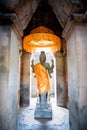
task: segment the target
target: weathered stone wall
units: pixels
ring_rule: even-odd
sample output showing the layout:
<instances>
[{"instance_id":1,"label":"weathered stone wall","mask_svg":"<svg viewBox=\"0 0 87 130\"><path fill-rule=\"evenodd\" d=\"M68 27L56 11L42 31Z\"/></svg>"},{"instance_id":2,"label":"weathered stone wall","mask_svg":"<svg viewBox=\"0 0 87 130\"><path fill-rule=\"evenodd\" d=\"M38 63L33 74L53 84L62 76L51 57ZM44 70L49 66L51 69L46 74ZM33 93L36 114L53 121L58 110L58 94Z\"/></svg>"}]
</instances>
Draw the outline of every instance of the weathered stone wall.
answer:
<instances>
[{"instance_id":1,"label":"weathered stone wall","mask_svg":"<svg viewBox=\"0 0 87 130\"><path fill-rule=\"evenodd\" d=\"M68 78L69 96L69 116L70 126L70 130L86 130L87 128L87 77L87 59L86 61L87 55L87 49L86 51L87 45L87 23L86 18L87 18L85 14L83 15L79 14L81 15L76 14L75 16L74 14L73 20L69 21L68 22L65 28L66 32L65 30L63 34L66 38L67 44L67 52L68 70Z\"/></svg>"},{"instance_id":2,"label":"weathered stone wall","mask_svg":"<svg viewBox=\"0 0 87 130\"><path fill-rule=\"evenodd\" d=\"M20 96L20 106L24 107L29 106L30 101L29 100L30 96L29 98L30 94L29 95L30 91L30 54L26 52L23 52L21 59L22 63L21 61L21 81Z\"/></svg>"},{"instance_id":3,"label":"weathered stone wall","mask_svg":"<svg viewBox=\"0 0 87 130\"><path fill-rule=\"evenodd\" d=\"M71 9L73 8L72 2L69 0L65 1L67 0L60 0L62 1L56 0L53 2L52 0L48 0L49 5L50 5L53 10L55 14L58 19L60 19L60 23L62 27L64 27L66 20L67 22L67 17L69 16L72 11ZM59 17L60 18L58 18L58 17Z\"/></svg>"},{"instance_id":4,"label":"weathered stone wall","mask_svg":"<svg viewBox=\"0 0 87 130\"><path fill-rule=\"evenodd\" d=\"M8 129L7 116L8 118L9 103L9 99L8 88L8 84L9 68L9 59L8 61L9 57L9 48L10 50L9 46L10 46L9 42L9 38L10 32L9 33L10 27L11 26L6 26L2 27L0 24L0 129L5 130L7 127Z\"/></svg>"},{"instance_id":5,"label":"weathered stone wall","mask_svg":"<svg viewBox=\"0 0 87 130\"><path fill-rule=\"evenodd\" d=\"M10 89L8 93L9 93L9 113L10 111L9 116L9 120L8 124L10 124L9 129L10 130L15 130L17 125L15 123L17 122L18 108L18 103L19 105L18 98L18 90L19 86L20 74L20 61L19 63L20 59L19 50L19 46L21 42L20 39L19 40L15 32L13 31L15 30L11 30L11 34L10 45L10 59L9 64L10 62L9 67L9 82L8 86L9 84L9 89Z\"/></svg>"},{"instance_id":6,"label":"weathered stone wall","mask_svg":"<svg viewBox=\"0 0 87 130\"><path fill-rule=\"evenodd\" d=\"M78 99L79 97L78 101L79 107L79 112L80 124L81 128L79 129L83 130L87 130L87 48L86 50L87 46L87 23L86 25L84 24L82 25L78 25L75 27L76 31L76 43L77 55L76 53L77 57L77 59L78 69L77 67L78 73L78 83L79 95Z\"/></svg>"},{"instance_id":7,"label":"weathered stone wall","mask_svg":"<svg viewBox=\"0 0 87 130\"><path fill-rule=\"evenodd\" d=\"M20 41L17 36L11 25L0 25L0 130L16 130L17 122L18 103L18 95L19 77L19 47Z\"/></svg>"},{"instance_id":8,"label":"weathered stone wall","mask_svg":"<svg viewBox=\"0 0 87 130\"><path fill-rule=\"evenodd\" d=\"M73 31L67 42L67 50L68 66L68 85L69 89L68 87L69 93L69 110L70 116L69 114L70 118L70 130L75 130L73 129L80 130L80 128L78 124L79 124L79 115L78 100L78 81L77 76L78 78L78 73L77 69L78 71L77 61L76 46L75 41L76 43L76 35L74 31Z\"/></svg>"}]
</instances>

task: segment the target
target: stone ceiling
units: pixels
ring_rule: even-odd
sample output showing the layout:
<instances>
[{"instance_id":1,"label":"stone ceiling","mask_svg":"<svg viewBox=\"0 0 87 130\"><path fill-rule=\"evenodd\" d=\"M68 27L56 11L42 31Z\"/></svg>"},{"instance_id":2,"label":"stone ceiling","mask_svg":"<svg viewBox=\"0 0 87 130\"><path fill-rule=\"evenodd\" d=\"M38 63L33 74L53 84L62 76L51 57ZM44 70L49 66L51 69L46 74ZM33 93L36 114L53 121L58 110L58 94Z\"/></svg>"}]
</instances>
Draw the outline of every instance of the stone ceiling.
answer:
<instances>
[{"instance_id":1,"label":"stone ceiling","mask_svg":"<svg viewBox=\"0 0 87 130\"><path fill-rule=\"evenodd\" d=\"M87 1L85 0L0 0L0 8L1 12L9 12L13 13L11 12L16 12L16 13L18 17L23 30L26 28L30 21L33 15L38 7L42 1L44 1L48 3L48 4L52 9L62 28L64 28L64 27L69 16L73 14L71 13L80 13L78 12L82 13L87 11Z\"/></svg>"},{"instance_id":2,"label":"stone ceiling","mask_svg":"<svg viewBox=\"0 0 87 130\"><path fill-rule=\"evenodd\" d=\"M43 1L45 2L41 2L37 8L30 21L27 26L24 30L24 36L29 35L30 31L40 26L44 26L52 30L55 34L56 35L60 37L61 37L62 33L62 29L63 30L60 23L57 18L55 14L52 9L47 2Z\"/></svg>"},{"instance_id":3,"label":"stone ceiling","mask_svg":"<svg viewBox=\"0 0 87 130\"><path fill-rule=\"evenodd\" d=\"M33 15L35 11L39 5L41 1L42 0L21 0L21 1L16 11L17 15L18 15L20 20L23 27L23 29L25 29L30 20ZM67 1L66 3L66 0L58 0L52 1L54 0L48 0L48 3L53 10L57 18L60 22L60 23L63 28L65 23L67 19L67 18L71 12L71 11L73 7L71 3L72 2Z\"/></svg>"}]
</instances>

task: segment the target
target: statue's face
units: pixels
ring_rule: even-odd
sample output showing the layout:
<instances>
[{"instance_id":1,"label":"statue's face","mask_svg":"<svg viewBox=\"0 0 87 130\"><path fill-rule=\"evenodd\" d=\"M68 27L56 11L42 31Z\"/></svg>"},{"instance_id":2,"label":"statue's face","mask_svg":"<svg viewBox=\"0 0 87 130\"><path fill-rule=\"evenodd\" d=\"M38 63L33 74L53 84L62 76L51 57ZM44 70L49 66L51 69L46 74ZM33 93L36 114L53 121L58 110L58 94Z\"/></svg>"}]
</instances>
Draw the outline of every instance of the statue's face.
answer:
<instances>
[{"instance_id":1,"label":"statue's face","mask_svg":"<svg viewBox=\"0 0 87 130\"><path fill-rule=\"evenodd\" d=\"M40 57L40 62L42 63L46 61L46 57L45 52L41 52Z\"/></svg>"},{"instance_id":2,"label":"statue's face","mask_svg":"<svg viewBox=\"0 0 87 130\"><path fill-rule=\"evenodd\" d=\"M42 63L46 61L46 59L41 57L40 60L41 64Z\"/></svg>"}]
</instances>

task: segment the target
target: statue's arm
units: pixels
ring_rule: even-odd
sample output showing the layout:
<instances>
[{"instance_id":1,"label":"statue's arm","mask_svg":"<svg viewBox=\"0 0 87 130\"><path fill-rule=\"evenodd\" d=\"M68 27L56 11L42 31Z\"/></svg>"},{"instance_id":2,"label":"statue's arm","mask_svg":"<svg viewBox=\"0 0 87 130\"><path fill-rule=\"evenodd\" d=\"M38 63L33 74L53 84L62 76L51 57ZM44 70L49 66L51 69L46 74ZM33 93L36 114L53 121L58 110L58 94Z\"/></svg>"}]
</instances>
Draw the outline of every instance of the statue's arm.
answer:
<instances>
[{"instance_id":1,"label":"statue's arm","mask_svg":"<svg viewBox=\"0 0 87 130\"><path fill-rule=\"evenodd\" d=\"M52 63L51 67L49 63L48 62L48 67L47 67L50 78L52 78L51 73L53 73L54 65L54 61L52 59Z\"/></svg>"},{"instance_id":2,"label":"statue's arm","mask_svg":"<svg viewBox=\"0 0 87 130\"><path fill-rule=\"evenodd\" d=\"M49 67L48 69L49 77L52 78L51 73L51 71Z\"/></svg>"}]
</instances>

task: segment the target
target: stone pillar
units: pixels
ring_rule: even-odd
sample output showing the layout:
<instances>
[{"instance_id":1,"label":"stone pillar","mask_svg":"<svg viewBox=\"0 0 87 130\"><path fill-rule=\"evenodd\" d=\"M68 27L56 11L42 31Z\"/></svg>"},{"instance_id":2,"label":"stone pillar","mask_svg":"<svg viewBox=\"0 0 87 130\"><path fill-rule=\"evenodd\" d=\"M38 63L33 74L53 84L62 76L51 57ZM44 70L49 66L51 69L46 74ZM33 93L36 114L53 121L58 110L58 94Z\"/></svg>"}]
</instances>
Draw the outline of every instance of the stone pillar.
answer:
<instances>
[{"instance_id":1,"label":"stone pillar","mask_svg":"<svg viewBox=\"0 0 87 130\"><path fill-rule=\"evenodd\" d=\"M67 45L67 54L68 72L68 78L69 96L69 114L70 130L87 130L87 14L73 14L71 18L68 20L63 33L63 37L67 38L66 39Z\"/></svg>"},{"instance_id":2,"label":"stone pillar","mask_svg":"<svg viewBox=\"0 0 87 130\"><path fill-rule=\"evenodd\" d=\"M21 41L22 33L19 27L21 27L16 25L20 24L18 22L18 20L15 14L0 14L0 130L17 130L17 124L18 100L18 94L19 78L20 80L19 73L20 69L19 68L19 46L21 45Z\"/></svg>"},{"instance_id":3,"label":"stone pillar","mask_svg":"<svg viewBox=\"0 0 87 130\"><path fill-rule=\"evenodd\" d=\"M31 54L27 52L24 51L21 58L22 62L21 67L21 81L20 96L20 105L21 107L25 107L29 106L30 100L29 102L30 96L30 58Z\"/></svg>"},{"instance_id":4,"label":"stone pillar","mask_svg":"<svg viewBox=\"0 0 87 130\"><path fill-rule=\"evenodd\" d=\"M65 54L64 54L60 52L56 52L55 54L56 60L56 74L57 88L56 87L57 91L57 105L62 107L66 107L66 88L65 73Z\"/></svg>"}]
</instances>

